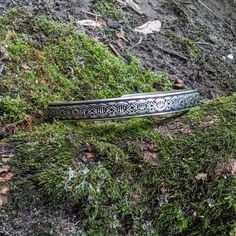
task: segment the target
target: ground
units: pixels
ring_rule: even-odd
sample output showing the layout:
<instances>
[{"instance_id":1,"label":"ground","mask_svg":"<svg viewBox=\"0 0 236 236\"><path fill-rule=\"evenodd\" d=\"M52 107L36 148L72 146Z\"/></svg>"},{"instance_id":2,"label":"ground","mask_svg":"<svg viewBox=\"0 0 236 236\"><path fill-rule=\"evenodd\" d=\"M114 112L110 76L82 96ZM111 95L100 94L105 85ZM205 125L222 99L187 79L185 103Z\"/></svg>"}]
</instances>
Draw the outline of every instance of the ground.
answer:
<instances>
[{"instance_id":1,"label":"ground","mask_svg":"<svg viewBox=\"0 0 236 236\"><path fill-rule=\"evenodd\" d=\"M235 184L236 128L235 65L235 32L236 18L234 1L210 1L206 3L215 16L199 1L137 1L143 12L142 16L127 6L120 5L122 1L17 1L6 0L0 7L1 18L0 45L6 49L5 56L7 60L1 60L0 89L0 134L1 138L0 159L10 157L10 164L14 177L11 181L11 193L8 198L8 202L0 212L0 231L2 235L210 235L235 235ZM153 118L131 119L123 121L91 122L49 121L44 113L48 103L60 100L78 100L119 96L126 93L145 92L171 89L174 79L182 79L187 87L200 89L202 104L185 114ZM146 21L159 19L162 23L161 32L143 36L135 33L133 29ZM94 12L98 15L98 20L109 24L100 28L85 28L78 25L78 19L95 19ZM124 39L118 38L123 28ZM143 42L137 44L141 37Z\"/></svg>"}]
</instances>

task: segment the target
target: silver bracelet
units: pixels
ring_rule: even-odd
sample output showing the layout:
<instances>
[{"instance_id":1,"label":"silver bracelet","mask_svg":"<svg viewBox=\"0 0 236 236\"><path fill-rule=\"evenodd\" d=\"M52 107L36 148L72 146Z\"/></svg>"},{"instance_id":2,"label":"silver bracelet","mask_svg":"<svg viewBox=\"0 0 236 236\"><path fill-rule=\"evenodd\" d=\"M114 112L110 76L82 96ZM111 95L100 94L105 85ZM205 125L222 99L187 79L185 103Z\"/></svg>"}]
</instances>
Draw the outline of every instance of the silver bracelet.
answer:
<instances>
[{"instance_id":1,"label":"silver bracelet","mask_svg":"<svg viewBox=\"0 0 236 236\"><path fill-rule=\"evenodd\" d=\"M194 106L198 104L200 99L199 92L195 90L173 90L175 91L159 92L147 93L133 94L125 95L119 98L91 100L68 102L59 103L55 103L49 104L48 109L48 114L49 118L53 118L67 120L100 120L115 119L150 116L174 113L179 112L185 111Z\"/></svg>"}]
</instances>

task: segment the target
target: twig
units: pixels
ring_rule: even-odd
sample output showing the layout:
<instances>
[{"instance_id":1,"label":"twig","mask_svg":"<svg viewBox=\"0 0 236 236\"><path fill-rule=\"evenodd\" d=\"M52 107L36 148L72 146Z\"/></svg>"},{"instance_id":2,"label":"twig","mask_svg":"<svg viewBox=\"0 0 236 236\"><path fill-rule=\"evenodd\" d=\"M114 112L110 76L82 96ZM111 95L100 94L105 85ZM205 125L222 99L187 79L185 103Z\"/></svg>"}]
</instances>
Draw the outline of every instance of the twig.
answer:
<instances>
[{"instance_id":1,"label":"twig","mask_svg":"<svg viewBox=\"0 0 236 236\"><path fill-rule=\"evenodd\" d=\"M202 6L206 8L206 10L210 12L212 14L227 26L228 26L231 31L235 34L236 34L236 32L232 27L231 25L230 25L222 19L216 14L207 6L200 0L197 0Z\"/></svg>"},{"instance_id":2,"label":"twig","mask_svg":"<svg viewBox=\"0 0 236 236\"><path fill-rule=\"evenodd\" d=\"M205 45L213 47L213 45L209 43L205 42L198 41L193 43L200 45Z\"/></svg>"},{"instance_id":3,"label":"twig","mask_svg":"<svg viewBox=\"0 0 236 236\"><path fill-rule=\"evenodd\" d=\"M131 49L135 48L137 46L142 43L143 39L143 37L141 36L138 42L129 49Z\"/></svg>"},{"instance_id":4,"label":"twig","mask_svg":"<svg viewBox=\"0 0 236 236\"><path fill-rule=\"evenodd\" d=\"M83 10L81 11L89 15L97 17L103 17L101 15L94 13Z\"/></svg>"},{"instance_id":5,"label":"twig","mask_svg":"<svg viewBox=\"0 0 236 236\"><path fill-rule=\"evenodd\" d=\"M186 57L180 54L175 52L168 49L166 49L162 47L158 46L158 48L165 52L169 54L180 58L186 61L190 60Z\"/></svg>"},{"instance_id":6,"label":"twig","mask_svg":"<svg viewBox=\"0 0 236 236\"><path fill-rule=\"evenodd\" d=\"M123 60L123 57L121 55L115 48L111 43L108 43L109 46L116 55L118 57Z\"/></svg>"}]
</instances>

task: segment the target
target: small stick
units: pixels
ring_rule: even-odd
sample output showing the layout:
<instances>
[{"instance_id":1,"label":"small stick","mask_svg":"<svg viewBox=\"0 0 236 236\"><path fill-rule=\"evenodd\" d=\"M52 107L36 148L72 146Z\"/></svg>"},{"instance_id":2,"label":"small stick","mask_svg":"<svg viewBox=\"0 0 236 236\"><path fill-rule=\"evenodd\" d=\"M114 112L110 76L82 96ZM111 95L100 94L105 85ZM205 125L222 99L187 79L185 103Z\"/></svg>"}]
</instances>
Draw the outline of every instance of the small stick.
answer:
<instances>
[{"instance_id":1,"label":"small stick","mask_svg":"<svg viewBox=\"0 0 236 236\"><path fill-rule=\"evenodd\" d=\"M89 15L97 17L103 17L101 15L94 13L83 10L81 11Z\"/></svg>"},{"instance_id":2,"label":"small stick","mask_svg":"<svg viewBox=\"0 0 236 236\"><path fill-rule=\"evenodd\" d=\"M138 42L129 49L131 49L135 48L137 46L142 43L143 39L143 37L141 36Z\"/></svg>"},{"instance_id":3,"label":"small stick","mask_svg":"<svg viewBox=\"0 0 236 236\"><path fill-rule=\"evenodd\" d=\"M162 47L157 47L160 49L165 52L169 54L180 58L186 61L190 60L186 57L173 51L166 49Z\"/></svg>"},{"instance_id":4,"label":"small stick","mask_svg":"<svg viewBox=\"0 0 236 236\"><path fill-rule=\"evenodd\" d=\"M236 34L236 32L232 27L231 25L230 25L222 19L216 14L207 6L200 0L196 0L204 7L212 14L227 26L228 26L233 33Z\"/></svg>"},{"instance_id":5,"label":"small stick","mask_svg":"<svg viewBox=\"0 0 236 236\"><path fill-rule=\"evenodd\" d=\"M118 57L123 60L123 57L121 55L110 42L109 45L109 46L116 55Z\"/></svg>"}]
</instances>

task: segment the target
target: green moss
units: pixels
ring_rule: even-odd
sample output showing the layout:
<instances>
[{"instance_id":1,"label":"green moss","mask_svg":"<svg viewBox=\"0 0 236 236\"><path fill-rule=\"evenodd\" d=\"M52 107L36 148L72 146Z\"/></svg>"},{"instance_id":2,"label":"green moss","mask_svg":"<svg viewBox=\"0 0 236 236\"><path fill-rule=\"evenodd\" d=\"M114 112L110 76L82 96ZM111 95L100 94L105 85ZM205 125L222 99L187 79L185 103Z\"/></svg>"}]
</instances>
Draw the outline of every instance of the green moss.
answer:
<instances>
[{"instance_id":1,"label":"green moss","mask_svg":"<svg viewBox=\"0 0 236 236\"><path fill-rule=\"evenodd\" d=\"M13 162L15 177L13 184L14 208L31 208L31 203L42 205L50 211L59 205L68 208L78 209L76 213L80 226L89 235L207 235L212 236L233 234L235 227L234 217L235 211L235 181L232 176L215 178L214 168L219 163L226 162L236 156L236 95L225 98L217 99L192 110L184 119L196 127L196 131L188 136L169 138L163 136L157 129L159 123L150 119L132 119L116 122L76 122L62 121L43 122L37 119L31 133L20 129L12 139L24 141L19 147L17 157ZM41 114L48 103L58 100L68 100L98 98L117 96L127 93L153 91L153 81L158 83L164 88L171 88L168 80L159 75L141 68L134 58L130 64L126 64L112 55L104 45L95 42L86 35L79 34L69 27L41 18L30 18L20 10L15 10L0 19L4 26L0 33L0 44L7 45L11 59L5 66L11 76L3 78L4 93L0 95L5 114L1 117L2 124L19 121L26 115ZM210 127L200 126L206 116L216 115L221 121ZM159 161L158 165L147 162L148 152L155 154ZM207 179L198 181L195 177L200 173L207 173ZM154 148L146 151L146 146ZM22 62L28 66L22 66Z\"/></svg>"},{"instance_id":2,"label":"green moss","mask_svg":"<svg viewBox=\"0 0 236 236\"><path fill-rule=\"evenodd\" d=\"M183 40L183 44L187 49L190 54L190 55L195 56L199 53L199 49L198 48L193 41L187 38Z\"/></svg>"},{"instance_id":3,"label":"green moss","mask_svg":"<svg viewBox=\"0 0 236 236\"><path fill-rule=\"evenodd\" d=\"M23 101L22 99L18 98L12 99L14 98L0 98L0 109L3 114L3 116L7 117L8 121L11 122L22 121L25 116L29 108L28 104Z\"/></svg>"},{"instance_id":4,"label":"green moss","mask_svg":"<svg viewBox=\"0 0 236 236\"><path fill-rule=\"evenodd\" d=\"M123 20L124 18L124 14L122 10L119 6L118 4L113 1L109 0L99 0L98 2L97 0L93 6L93 9L97 12L99 13L104 17L110 18L116 20Z\"/></svg>"},{"instance_id":5,"label":"green moss","mask_svg":"<svg viewBox=\"0 0 236 236\"><path fill-rule=\"evenodd\" d=\"M187 117L189 120L189 121L194 123L194 124L198 123L196 124L200 124L203 119L204 115L206 115L203 110L202 107L198 106L192 109L191 110L187 115Z\"/></svg>"},{"instance_id":6,"label":"green moss","mask_svg":"<svg viewBox=\"0 0 236 236\"><path fill-rule=\"evenodd\" d=\"M14 99L17 97L29 105L29 110L34 111L44 109L48 103L55 101L84 99L116 97L127 93L144 92L153 91L153 82L158 83L164 88L170 88L170 82L161 75L154 74L153 72L142 69L135 58L131 58L131 62L127 64L111 54L107 48L102 44L95 42L86 35L77 33L69 27L48 20L44 18L32 18L28 16L31 22L30 26L27 21L27 15L20 10L15 13L15 19L9 12L1 22L5 22L5 29L0 32L0 45L7 45L11 60L6 65L11 72L11 76L3 78L1 82L5 86L6 90L0 97L7 96ZM2 116L1 121L7 120L9 116Z\"/></svg>"},{"instance_id":7,"label":"green moss","mask_svg":"<svg viewBox=\"0 0 236 236\"><path fill-rule=\"evenodd\" d=\"M55 122L51 124L42 124L32 133L18 135L18 138L25 140L26 144L22 145L18 158L16 172L19 177L29 173L32 177L15 181L16 190L22 195L24 199L29 199L25 195L26 189L32 189L32 196L37 195L42 202L44 198L54 204L68 202L73 205L81 204L79 215L83 216L82 224L88 232L98 232L104 235L111 235L124 234L129 230L135 235L176 235L180 233L184 235L227 235L233 228L233 221L235 197L233 191L235 184L233 177L215 179L214 174L214 169L217 164L225 162L236 155L236 121L235 117L236 95L226 98L222 98L199 107L205 115L217 114L221 119L221 123L207 129L203 127L198 128L196 132L189 136L172 139L164 138L159 133L148 139L153 128L149 120L136 119L125 122L104 122L74 124L70 122ZM161 161L160 166L153 166L144 161L143 140L147 139L158 151ZM207 173L207 179L203 181L195 178L200 173ZM94 154L93 159L87 160L85 155L89 152ZM198 123L204 119L204 115L198 117ZM140 126L147 132L140 132ZM193 110L192 116L198 112ZM71 172L73 177L69 178Z\"/></svg>"},{"instance_id":8,"label":"green moss","mask_svg":"<svg viewBox=\"0 0 236 236\"><path fill-rule=\"evenodd\" d=\"M171 32L166 32L165 35L166 38L173 43L177 44L181 44L190 55L194 57L198 55L199 53L199 49L196 45L191 39L187 38L180 38L174 34L174 33L170 31Z\"/></svg>"}]
</instances>

